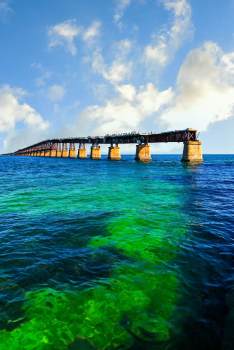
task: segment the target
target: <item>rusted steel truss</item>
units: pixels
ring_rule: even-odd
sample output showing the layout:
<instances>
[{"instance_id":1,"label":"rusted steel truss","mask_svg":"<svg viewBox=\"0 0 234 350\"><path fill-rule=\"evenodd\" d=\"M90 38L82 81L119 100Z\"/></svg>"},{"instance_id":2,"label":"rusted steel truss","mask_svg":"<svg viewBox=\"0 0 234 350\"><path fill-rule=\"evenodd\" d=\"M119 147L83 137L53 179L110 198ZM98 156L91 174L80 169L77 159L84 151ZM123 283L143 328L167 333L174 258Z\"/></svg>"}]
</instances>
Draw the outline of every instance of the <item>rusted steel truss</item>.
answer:
<instances>
[{"instance_id":1,"label":"rusted steel truss","mask_svg":"<svg viewBox=\"0 0 234 350\"><path fill-rule=\"evenodd\" d=\"M18 155L26 153L36 152L41 151L47 151L63 149L68 144L72 145L73 148L75 144L90 144L94 145L105 144L113 144L154 143L180 142L193 141L197 141L197 131L193 129L186 129L184 130L178 130L169 132L159 133L135 133L137 132L118 134L106 135L102 137L96 136L65 138L49 139L19 150L18 150L12 154Z\"/></svg>"}]
</instances>

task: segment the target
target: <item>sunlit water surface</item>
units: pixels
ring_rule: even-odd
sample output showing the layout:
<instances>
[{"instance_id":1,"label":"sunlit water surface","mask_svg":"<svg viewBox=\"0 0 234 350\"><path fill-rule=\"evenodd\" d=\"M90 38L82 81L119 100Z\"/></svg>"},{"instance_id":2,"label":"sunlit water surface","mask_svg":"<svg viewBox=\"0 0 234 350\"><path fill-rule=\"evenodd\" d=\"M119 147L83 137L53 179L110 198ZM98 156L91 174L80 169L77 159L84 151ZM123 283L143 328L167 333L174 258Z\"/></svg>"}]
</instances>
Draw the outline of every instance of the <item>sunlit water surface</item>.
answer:
<instances>
[{"instance_id":1,"label":"sunlit water surface","mask_svg":"<svg viewBox=\"0 0 234 350\"><path fill-rule=\"evenodd\" d=\"M81 160L14 157L0 157L0 350L135 349L185 349L228 350L232 348L232 323L234 319L231 262L234 210L234 156L220 156L205 156L204 164L192 167L182 166L179 156L155 156L153 162L146 164L136 163L131 156L126 156L120 162Z\"/></svg>"}]
</instances>

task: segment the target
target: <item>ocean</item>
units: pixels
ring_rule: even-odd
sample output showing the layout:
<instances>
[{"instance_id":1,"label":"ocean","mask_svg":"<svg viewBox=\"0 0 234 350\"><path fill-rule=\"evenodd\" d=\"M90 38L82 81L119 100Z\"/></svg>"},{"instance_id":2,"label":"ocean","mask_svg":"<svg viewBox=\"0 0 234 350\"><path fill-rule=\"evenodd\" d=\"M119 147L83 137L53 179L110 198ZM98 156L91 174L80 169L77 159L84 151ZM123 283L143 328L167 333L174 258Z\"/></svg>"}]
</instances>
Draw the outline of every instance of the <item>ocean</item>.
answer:
<instances>
[{"instance_id":1,"label":"ocean","mask_svg":"<svg viewBox=\"0 0 234 350\"><path fill-rule=\"evenodd\" d=\"M233 345L234 300L232 266L234 222L234 155L204 155L204 164L189 166L181 163L179 155L154 155L152 163L144 164L135 162L133 156L124 156L120 162L109 161L104 157L99 161L89 160L2 156L0 160L0 350L65 350L116 349L231 350Z\"/></svg>"}]
</instances>

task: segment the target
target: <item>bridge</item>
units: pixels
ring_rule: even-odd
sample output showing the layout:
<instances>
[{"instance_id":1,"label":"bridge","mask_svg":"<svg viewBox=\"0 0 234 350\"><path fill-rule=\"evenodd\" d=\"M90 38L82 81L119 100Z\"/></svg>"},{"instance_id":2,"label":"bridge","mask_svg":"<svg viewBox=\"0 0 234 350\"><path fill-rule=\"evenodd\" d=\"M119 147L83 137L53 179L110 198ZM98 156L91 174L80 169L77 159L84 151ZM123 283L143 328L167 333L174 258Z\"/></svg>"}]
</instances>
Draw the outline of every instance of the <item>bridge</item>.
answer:
<instances>
[{"instance_id":1,"label":"bridge","mask_svg":"<svg viewBox=\"0 0 234 350\"><path fill-rule=\"evenodd\" d=\"M137 132L107 135L101 137L96 136L65 138L56 138L46 140L16 151L11 155L20 156L43 157L79 158L81 159L87 158L87 152L86 145L91 144L90 154L90 158L96 160L101 158L101 144L109 144L108 160L121 160L120 144L136 144L136 160L147 162L151 160L150 143L158 143L179 142L184 144L184 148L183 152L182 161L189 162L200 162L203 160L201 143L197 137L197 130L189 128L184 130L178 130L161 133L135 133Z\"/></svg>"}]
</instances>

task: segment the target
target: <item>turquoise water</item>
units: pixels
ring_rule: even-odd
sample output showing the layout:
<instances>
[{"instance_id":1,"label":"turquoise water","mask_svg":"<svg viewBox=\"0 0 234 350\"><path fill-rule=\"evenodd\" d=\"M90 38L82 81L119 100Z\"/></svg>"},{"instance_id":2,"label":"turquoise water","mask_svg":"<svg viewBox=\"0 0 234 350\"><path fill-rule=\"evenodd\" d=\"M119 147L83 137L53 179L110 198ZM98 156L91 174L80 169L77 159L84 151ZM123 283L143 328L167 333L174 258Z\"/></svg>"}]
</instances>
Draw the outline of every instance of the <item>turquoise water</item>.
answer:
<instances>
[{"instance_id":1,"label":"turquoise water","mask_svg":"<svg viewBox=\"0 0 234 350\"><path fill-rule=\"evenodd\" d=\"M232 348L233 296L232 254L234 210L234 156L205 156L205 164L190 167L181 164L179 156L156 156L151 164L136 163L131 156L125 156L121 162L83 160L13 157L0 157L0 262L0 350L65 349L223 349L228 350Z\"/></svg>"}]
</instances>

